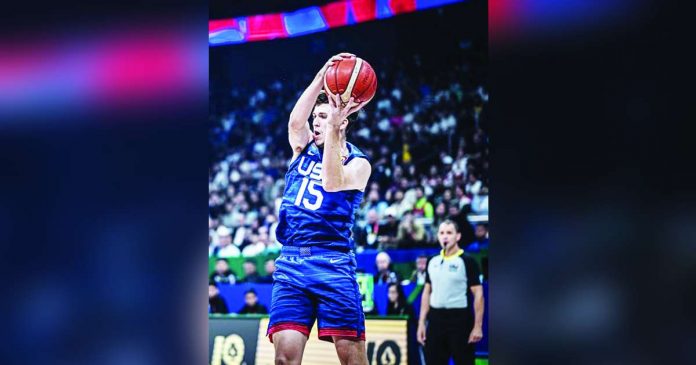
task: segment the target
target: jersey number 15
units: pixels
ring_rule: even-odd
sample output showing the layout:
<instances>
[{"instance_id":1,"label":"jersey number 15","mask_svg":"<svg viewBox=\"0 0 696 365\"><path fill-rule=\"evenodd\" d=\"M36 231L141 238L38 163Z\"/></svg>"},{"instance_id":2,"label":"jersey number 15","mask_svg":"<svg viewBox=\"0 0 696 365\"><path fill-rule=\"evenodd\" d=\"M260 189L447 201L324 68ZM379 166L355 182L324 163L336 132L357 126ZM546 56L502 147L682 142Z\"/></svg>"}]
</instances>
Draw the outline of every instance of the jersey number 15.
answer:
<instances>
[{"instance_id":1,"label":"jersey number 15","mask_svg":"<svg viewBox=\"0 0 696 365\"><path fill-rule=\"evenodd\" d=\"M300 206L301 203L306 209L315 210L319 209L323 201L323 196L320 190L316 188L318 181L314 180L311 180L304 176L295 201L293 205ZM303 198L306 193L315 197L313 204L308 198Z\"/></svg>"}]
</instances>

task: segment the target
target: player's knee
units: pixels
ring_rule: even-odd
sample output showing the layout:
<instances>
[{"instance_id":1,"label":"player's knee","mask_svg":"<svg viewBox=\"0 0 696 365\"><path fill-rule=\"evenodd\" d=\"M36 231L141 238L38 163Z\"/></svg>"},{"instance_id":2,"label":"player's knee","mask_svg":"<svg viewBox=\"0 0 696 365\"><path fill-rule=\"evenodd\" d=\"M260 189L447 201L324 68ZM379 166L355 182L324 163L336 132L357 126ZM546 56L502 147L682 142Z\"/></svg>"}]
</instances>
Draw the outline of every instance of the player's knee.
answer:
<instances>
[{"instance_id":1,"label":"player's knee","mask_svg":"<svg viewBox=\"0 0 696 365\"><path fill-rule=\"evenodd\" d=\"M296 356L292 356L292 355L286 352L276 352L275 357L275 364L278 365L288 365L299 364L299 360Z\"/></svg>"},{"instance_id":2,"label":"player's knee","mask_svg":"<svg viewBox=\"0 0 696 365\"><path fill-rule=\"evenodd\" d=\"M298 357L294 352L285 350L277 350L275 353L275 364L278 365L282 365L299 364Z\"/></svg>"},{"instance_id":3,"label":"player's knee","mask_svg":"<svg viewBox=\"0 0 696 365\"><path fill-rule=\"evenodd\" d=\"M335 341L337 353L343 364L352 365L363 365L367 363L367 358L364 350L364 346L361 346L361 343L356 341Z\"/></svg>"},{"instance_id":4,"label":"player's knee","mask_svg":"<svg viewBox=\"0 0 696 365\"><path fill-rule=\"evenodd\" d=\"M275 365L287 365L291 364L291 363L288 358L288 357L283 354L276 354L275 359Z\"/></svg>"}]
</instances>

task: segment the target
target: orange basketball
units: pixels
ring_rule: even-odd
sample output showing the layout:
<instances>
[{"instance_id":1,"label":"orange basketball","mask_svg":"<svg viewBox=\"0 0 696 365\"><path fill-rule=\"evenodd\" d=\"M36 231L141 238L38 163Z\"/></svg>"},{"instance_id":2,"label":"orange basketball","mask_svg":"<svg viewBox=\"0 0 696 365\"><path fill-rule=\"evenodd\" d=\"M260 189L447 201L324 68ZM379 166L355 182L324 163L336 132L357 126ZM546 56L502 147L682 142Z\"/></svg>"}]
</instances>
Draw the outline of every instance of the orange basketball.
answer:
<instances>
[{"instance_id":1,"label":"orange basketball","mask_svg":"<svg viewBox=\"0 0 696 365\"><path fill-rule=\"evenodd\" d=\"M347 103L352 95L356 102L368 101L375 95L377 87L377 78L374 70L368 62L358 57L340 60L328 68L325 74L324 81L324 87L326 91L332 94L339 94L343 103Z\"/></svg>"}]
</instances>

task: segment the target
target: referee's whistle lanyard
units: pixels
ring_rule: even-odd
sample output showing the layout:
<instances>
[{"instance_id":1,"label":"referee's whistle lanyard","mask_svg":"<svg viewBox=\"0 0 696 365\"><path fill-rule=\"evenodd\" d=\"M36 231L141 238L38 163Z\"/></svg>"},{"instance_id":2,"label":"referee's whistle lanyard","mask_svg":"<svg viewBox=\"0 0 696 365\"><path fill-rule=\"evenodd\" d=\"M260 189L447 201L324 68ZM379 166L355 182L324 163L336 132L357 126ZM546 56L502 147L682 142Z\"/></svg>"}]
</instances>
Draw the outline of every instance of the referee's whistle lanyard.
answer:
<instances>
[{"instance_id":1,"label":"referee's whistle lanyard","mask_svg":"<svg viewBox=\"0 0 696 365\"><path fill-rule=\"evenodd\" d=\"M459 256L462 252L462 251L463 250L459 249L454 253L448 256L445 254L445 250L444 248L441 252L441 267L440 269L441 271L445 260Z\"/></svg>"}]
</instances>

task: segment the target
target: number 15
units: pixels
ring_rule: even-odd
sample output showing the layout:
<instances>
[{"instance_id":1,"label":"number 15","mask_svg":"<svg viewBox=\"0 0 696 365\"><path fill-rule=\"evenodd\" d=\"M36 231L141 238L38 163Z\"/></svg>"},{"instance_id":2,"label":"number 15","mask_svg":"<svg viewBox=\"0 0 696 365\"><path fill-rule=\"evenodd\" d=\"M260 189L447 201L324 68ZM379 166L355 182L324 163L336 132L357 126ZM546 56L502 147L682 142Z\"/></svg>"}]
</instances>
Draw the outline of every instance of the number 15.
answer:
<instances>
[{"instance_id":1,"label":"number 15","mask_svg":"<svg viewBox=\"0 0 696 365\"><path fill-rule=\"evenodd\" d=\"M320 190L316 188L318 181L314 180L310 180L306 177L304 177L296 198L294 203L297 207L301 204L308 209L313 210L319 209L323 201L323 196ZM303 198L306 191L311 195L315 197L314 203L310 203L308 198Z\"/></svg>"}]
</instances>

